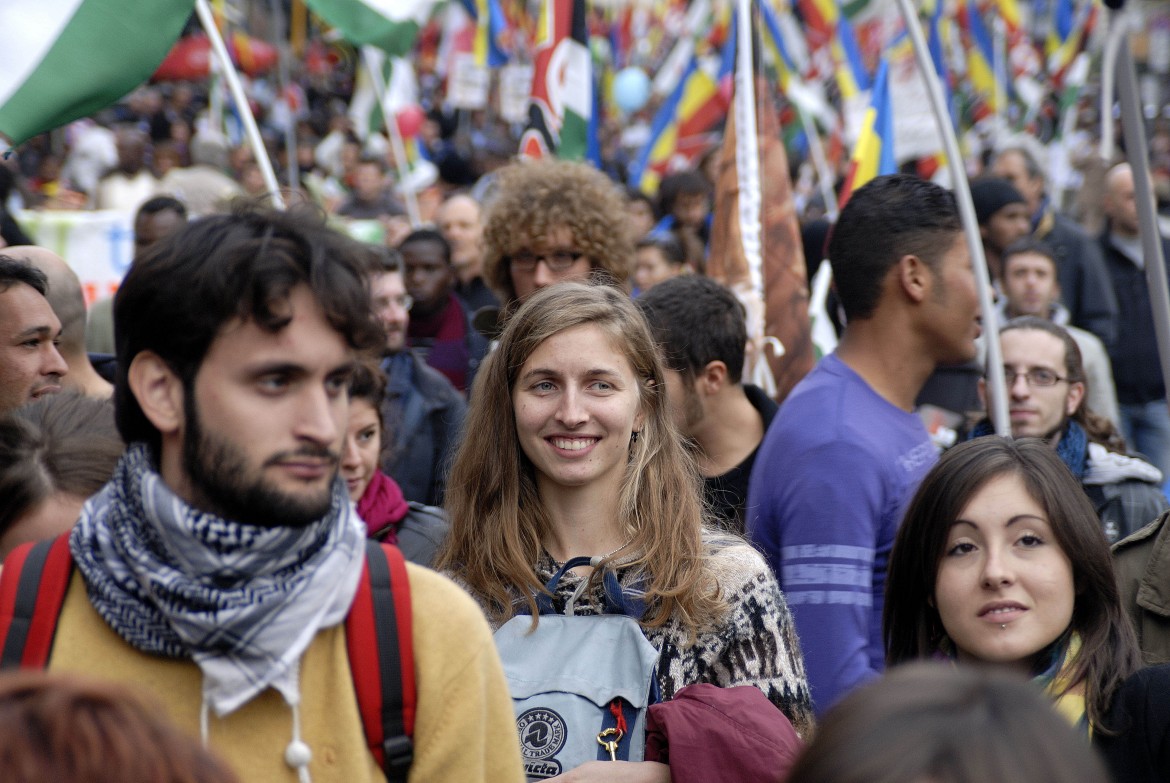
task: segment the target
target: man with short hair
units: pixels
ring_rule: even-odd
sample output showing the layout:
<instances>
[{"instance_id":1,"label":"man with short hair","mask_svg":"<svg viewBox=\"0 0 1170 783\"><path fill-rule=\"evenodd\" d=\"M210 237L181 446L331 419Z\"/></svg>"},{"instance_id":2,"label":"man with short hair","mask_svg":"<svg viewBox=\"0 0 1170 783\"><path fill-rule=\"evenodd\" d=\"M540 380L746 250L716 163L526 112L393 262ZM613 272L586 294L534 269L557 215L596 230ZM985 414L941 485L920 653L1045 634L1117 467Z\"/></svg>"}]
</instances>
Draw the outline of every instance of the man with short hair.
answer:
<instances>
[{"instance_id":1,"label":"man with short hair","mask_svg":"<svg viewBox=\"0 0 1170 783\"><path fill-rule=\"evenodd\" d=\"M466 401L449 380L406 347L413 300L407 292L403 276L401 255L397 251L371 247L372 258L368 271L374 312L386 333L381 366L387 377L386 397L382 410L386 426L386 444L383 450L382 469L398 483L406 499L429 505L441 505L449 463L456 449L466 414Z\"/></svg>"},{"instance_id":2,"label":"man with short hair","mask_svg":"<svg viewBox=\"0 0 1170 783\"><path fill-rule=\"evenodd\" d=\"M992 170L995 176L1008 180L1025 199L1031 216L1032 236L1046 242L1052 249L1058 263L1058 277L1063 300L1069 311L1072 324L1096 334L1107 348L1111 348L1117 336L1118 305L1099 248L1075 222L1056 211L1047 194L1047 181L1041 161L1045 151L1033 138L1017 137L1000 146L992 162Z\"/></svg>"},{"instance_id":3,"label":"man with short hair","mask_svg":"<svg viewBox=\"0 0 1170 783\"><path fill-rule=\"evenodd\" d=\"M722 526L742 535L744 531L744 508L748 494L748 483L759 445L778 408L761 388L741 382L747 338L743 307L730 291L707 277L686 275L661 282L637 300L658 342L665 366L666 390L679 431L693 444L696 462L704 480L704 494L709 506Z\"/></svg>"},{"instance_id":4,"label":"man with short hair","mask_svg":"<svg viewBox=\"0 0 1170 783\"><path fill-rule=\"evenodd\" d=\"M134 240L135 254L141 253L158 241L176 231L187 223L188 215L187 209L183 202L171 196L161 195L147 200L137 211L134 223Z\"/></svg>"},{"instance_id":5,"label":"man with short hair","mask_svg":"<svg viewBox=\"0 0 1170 783\"><path fill-rule=\"evenodd\" d=\"M1099 339L1091 333L1070 325L1068 310L1061 304L1056 261L1047 245L1030 237L1026 237L1007 248L1003 260L1002 296L996 304L1001 323L1020 316L1032 316L1042 318L1064 327L1076 342L1081 353L1087 384L1087 403L1092 410L1115 423L1119 421L1117 399L1108 354Z\"/></svg>"},{"instance_id":6,"label":"man with short hair","mask_svg":"<svg viewBox=\"0 0 1170 783\"><path fill-rule=\"evenodd\" d=\"M488 342L471 324L471 315L463 301L455 293L456 271L451 261L451 247L440 232L427 229L419 229L409 234L399 246L407 290L413 301L408 330L408 344L426 360L427 364L441 372L460 391L465 392L470 389L477 369L488 350Z\"/></svg>"},{"instance_id":7,"label":"man with short hair","mask_svg":"<svg viewBox=\"0 0 1170 783\"><path fill-rule=\"evenodd\" d=\"M187 210L183 203L171 196L151 197L139 207L134 220L134 251L137 256L155 243L187 223ZM86 337L86 347L89 352L112 357L115 352L113 328L113 295L98 299L90 308ZM101 363L98 370L105 376L105 364Z\"/></svg>"},{"instance_id":8,"label":"man with short hair","mask_svg":"<svg viewBox=\"0 0 1170 783\"><path fill-rule=\"evenodd\" d=\"M150 139L145 133L134 127L127 126L117 129L115 140L118 161L116 169L102 177L92 195L94 209L128 211L135 211L147 200L158 192L159 182L146 165L147 155Z\"/></svg>"},{"instance_id":9,"label":"man with short hair","mask_svg":"<svg viewBox=\"0 0 1170 783\"><path fill-rule=\"evenodd\" d=\"M368 638L347 637L345 622L363 585L371 585L364 528L337 470L349 415L348 380L357 355L381 342L364 279L364 251L307 214L248 211L199 219L134 261L114 304L119 361L115 419L128 448L109 484L89 501L66 543L75 566L56 623L48 667L147 688L176 724L226 760L242 781L383 780L386 776L367 744L368 717L360 709L355 685L375 672L351 667L346 650L364 650L366 662L397 653L371 626ZM439 574L405 563L411 621L414 692L412 780L523 780L510 700L487 624L471 599ZM388 736L388 754L405 738ZM18 562L25 556L19 548L6 562ZM385 589L401 593L397 577Z\"/></svg>"},{"instance_id":10,"label":"man with short hair","mask_svg":"<svg viewBox=\"0 0 1170 783\"><path fill-rule=\"evenodd\" d=\"M499 307L499 301L487 285L483 276L483 225L480 205L476 200L464 193L457 193L447 198L439 207L436 213L437 228L451 245L451 260L456 274L455 293L465 302L472 313L484 307Z\"/></svg>"},{"instance_id":11,"label":"man with short hair","mask_svg":"<svg viewBox=\"0 0 1170 783\"><path fill-rule=\"evenodd\" d=\"M405 215L405 210L400 203L392 197L386 179L386 167L381 160L371 157L363 157L354 168L352 192L350 196L338 209L338 214L347 218L372 220Z\"/></svg>"},{"instance_id":12,"label":"man with short hair","mask_svg":"<svg viewBox=\"0 0 1170 783\"><path fill-rule=\"evenodd\" d=\"M938 455L915 409L915 397L938 363L963 363L975 358L979 307L973 269L953 195L936 185L905 175L879 176L852 194L834 229L827 250L847 323L837 350L824 358L791 392L765 435L752 472L747 510L747 532L770 561L795 616L816 709L822 713L852 688L876 676L885 666L881 626L887 561L904 508Z\"/></svg>"},{"instance_id":13,"label":"man with short hair","mask_svg":"<svg viewBox=\"0 0 1170 783\"><path fill-rule=\"evenodd\" d=\"M1109 348L1120 411L1119 425L1131 447L1145 456L1166 475L1170 475L1170 411L1160 361L1147 279L1146 262L1141 241L1132 169L1127 163L1115 166L1106 175L1103 208L1108 227L1099 239L1113 293L1119 302L1118 340ZM1161 237L1163 256L1170 271L1170 239Z\"/></svg>"},{"instance_id":14,"label":"man with short hair","mask_svg":"<svg viewBox=\"0 0 1170 783\"><path fill-rule=\"evenodd\" d=\"M44 273L27 263L0 253L0 414L15 409L40 396L60 391L62 378L69 368L57 348L62 329L60 321L46 298L48 283Z\"/></svg>"},{"instance_id":15,"label":"man with short hair","mask_svg":"<svg viewBox=\"0 0 1170 783\"><path fill-rule=\"evenodd\" d=\"M1124 442L1113 423L1094 413L1086 403L1086 379L1077 344L1066 330L1046 319L1023 315L1002 326L999 335L1008 394L1012 437L1039 437L1050 444L1081 483L1096 510L1108 542L1113 543L1139 529L1170 507L1161 491L1162 473L1145 461L1126 454ZM975 427L973 437L992 433L991 424L985 420ZM986 396L986 381L980 384L980 395Z\"/></svg>"},{"instance_id":16,"label":"man with short hair","mask_svg":"<svg viewBox=\"0 0 1170 783\"><path fill-rule=\"evenodd\" d=\"M6 250L10 255L35 267L45 274L48 281L47 300L60 321L61 329L57 348L70 370L63 380L63 387L76 389L86 395L101 398L109 398L113 391L112 384L96 372L90 361L85 347L86 327L86 312L84 296L78 277L64 260L46 248L34 246L18 246Z\"/></svg>"}]
</instances>

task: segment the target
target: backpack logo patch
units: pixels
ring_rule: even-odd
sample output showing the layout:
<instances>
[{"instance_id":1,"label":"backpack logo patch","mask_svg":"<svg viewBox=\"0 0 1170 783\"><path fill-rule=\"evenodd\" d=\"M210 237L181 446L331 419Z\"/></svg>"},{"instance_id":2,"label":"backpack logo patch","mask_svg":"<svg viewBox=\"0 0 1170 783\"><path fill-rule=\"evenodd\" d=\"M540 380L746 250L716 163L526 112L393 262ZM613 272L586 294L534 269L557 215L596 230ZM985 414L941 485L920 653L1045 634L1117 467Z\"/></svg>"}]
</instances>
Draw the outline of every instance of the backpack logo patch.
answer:
<instances>
[{"instance_id":1,"label":"backpack logo patch","mask_svg":"<svg viewBox=\"0 0 1170 783\"><path fill-rule=\"evenodd\" d=\"M526 759L547 759L553 757L564 746L566 738L566 729L564 721L557 712L544 708L535 708L523 712L517 719L517 728L521 740L522 752Z\"/></svg>"}]
</instances>

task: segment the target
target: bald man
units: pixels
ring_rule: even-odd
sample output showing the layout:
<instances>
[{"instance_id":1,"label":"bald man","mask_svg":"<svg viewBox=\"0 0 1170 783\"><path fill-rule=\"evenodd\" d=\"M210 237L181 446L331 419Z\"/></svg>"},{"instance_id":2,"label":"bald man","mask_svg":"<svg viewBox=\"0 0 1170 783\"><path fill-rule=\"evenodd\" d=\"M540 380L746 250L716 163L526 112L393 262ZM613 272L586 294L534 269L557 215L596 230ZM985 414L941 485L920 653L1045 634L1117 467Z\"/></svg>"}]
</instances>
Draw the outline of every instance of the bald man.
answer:
<instances>
[{"instance_id":1,"label":"bald man","mask_svg":"<svg viewBox=\"0 0 1170 783\"><path fill-rule=\"evenodd\" d=\"M1112 167L1106 176L1103 209L1108 225L1100 240L1112 286L1119 305L1118 339L1109 349L1120 412L1119 425L1131 449L1143 454L1166 475L1170 477L1170 421L1165 384L1162 378L1146 275L1146 259L1142 250L1132 169L1125 163ZM1170 241L1162 237L1163 257L1170 260Z\"/></svg>"},{"instance_id":2,"label":"bald man","mask_svg":"<svg viewBox=\"0 0 1170 783\"><path fill-rule=\"evenodd\" d=\"M455 293L468 305L468 309L473 313L485 306L499 307L498 300L485 283L483 276L483 223L479 203L469 195L458 193L447 198L436 211L436 225L451 247L451 260L456 276Z\"/></svg>"},{"instance_id":3,"label":"bald man","mask_svg":"<svg viewBox=\"0 0 1170 783\"><path fill-rule=\"evenodd\" d=\"M70 370L62 379L62 386L76 389L89 396L107 398L113 394L113 386L100 376L90 362L85 348L86 325L86 312L84 298L78 277L63 259L43 247L27 245L8 248L5 252L12 257L26 262L43 272L49 281L46 297L53 311L62 324L58 349Z\"/></svg>"}]
</instances>

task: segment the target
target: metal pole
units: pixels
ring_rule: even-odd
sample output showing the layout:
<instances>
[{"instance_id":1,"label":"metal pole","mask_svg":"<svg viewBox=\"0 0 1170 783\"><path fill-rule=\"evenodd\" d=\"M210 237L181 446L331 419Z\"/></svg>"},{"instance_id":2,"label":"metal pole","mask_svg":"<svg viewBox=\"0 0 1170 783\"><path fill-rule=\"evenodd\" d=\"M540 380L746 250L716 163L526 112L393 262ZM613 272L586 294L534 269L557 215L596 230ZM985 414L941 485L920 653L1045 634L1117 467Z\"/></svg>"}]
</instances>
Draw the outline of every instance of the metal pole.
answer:
<instances>
[{"instance_id":1,"label":"metal pole","mask_svg":"<svg viewBox=\"0 0 1170 783\"><path fill-rule=\"evenodd\" d=\"M1167 277L1149 169L1148 154L1144 125L1145 121L1137 84L1136 70L1127 38L1123 36L1119 42L1117 67L1118 91L1127 157L1132 170L1145 270L1163 378L1170 379L1170 297L1167 292Z\"/></svg>"},{"instance_id":2,"label":"metal pole","mask_svg":"<svg viewBox=\"0 0 1170 783\"><path fill-rule=\"evenodd\" d=\"M394 154L399 178L412 228L419 228L422 222L416 195L413 190L405 187L409 171L406 159L405 146L388 99L386 83L380 70L373 61L371 50L363 46L361 50L363 64L366 68L379 102Z\"/></svg>"},{"instance_id":3,"label":"metal pole","mask_svg":"<svg viewBox=\"0 0 1170 783\"><path fill-rule=\"evenodd\" d=\"M989 414L997 435L1011 436L1007 402L1007 391L998 336L998 327L987 265L970 191L957 140L945 102L945 98L914 8L910 0L898 0L899 9L912 42L918 68L925 82L938 129L943 141L956 198L975 275L981 308L984 340L986 346Z\"/></svg>"},{"instance_id":4,"label":"metal pole","mask_svg":"<svg viewBox=\"0 0 1170 783\"><path fill-rule=\"evenodd\" d=\"M281 210L285 208L274 171L248 103L238 76L231 61L223 40L215 24L213 15L207 0L196 0L195 8L200 21L206 31L213 49L222 67L223 74L227 82L242 121L257 164L261 171L275 207Z\"/></svg>"},{"instance_id":5,"label":"metal pole","mask_svg":"<svg viewBox=\"0 0 1170 783\"><path fill-rule=\"evenodd\" d=\"M286 22L280 0L269 0L270 12L274 26L274 44L278 52L278 82L280 89L280 101L286 108L288 119L284 135L288 163L287 172L290 192L296 194L300 186L300 175L297 151L296 122L288 95L290 81L289 60L291 56Z\"/></svg>"}]
</instances>

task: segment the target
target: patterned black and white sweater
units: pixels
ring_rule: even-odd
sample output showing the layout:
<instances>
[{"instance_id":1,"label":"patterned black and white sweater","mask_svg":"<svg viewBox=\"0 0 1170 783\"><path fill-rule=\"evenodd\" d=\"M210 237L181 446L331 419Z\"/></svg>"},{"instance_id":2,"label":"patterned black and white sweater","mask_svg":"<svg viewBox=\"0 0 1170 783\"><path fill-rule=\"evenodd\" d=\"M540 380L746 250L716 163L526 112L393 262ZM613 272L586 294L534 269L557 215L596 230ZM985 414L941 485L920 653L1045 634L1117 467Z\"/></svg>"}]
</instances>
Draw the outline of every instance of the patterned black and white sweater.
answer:
<instances>
[{"instance_id":1,"label":"patterned black and white sweater","mask_svg":"<svg viewBox=\"0 0 1170 783\"><path fill-rule=\"evenodd\" d=\"M663 699L670 700L679 689L695 683L710 683L721 687L755 685L785 714L802 737L811 737L814 719L802 654L791 614L777 582L762 555L746 544L737 542L712 546L709 562L729 610L717 625L698 634L693 644L688 644L687 628L673 618L659 628L642 628L648 640L659 652L658 677ZM603 588L598 583L579 600L575 614L596 614L604 604ZM559 612L584 577L569 572L561 579L554 597L554 606ZM542 582L549 582L559 566L546 554L534 568ZM623 569L618 565L618 576L624 588L632 588L638 576L634 569Z\"/></svg>"}]
</instances>

